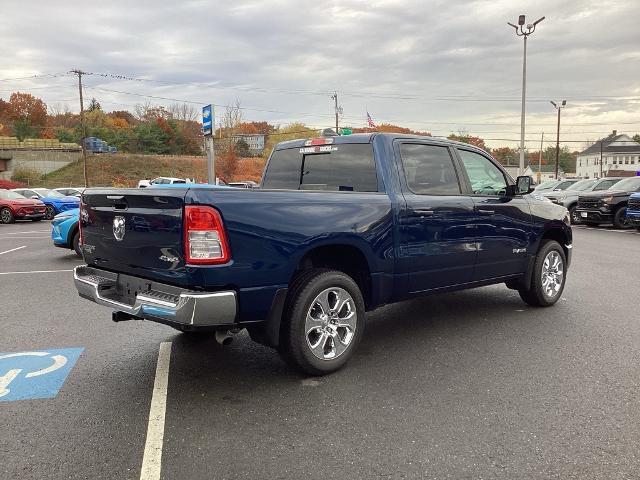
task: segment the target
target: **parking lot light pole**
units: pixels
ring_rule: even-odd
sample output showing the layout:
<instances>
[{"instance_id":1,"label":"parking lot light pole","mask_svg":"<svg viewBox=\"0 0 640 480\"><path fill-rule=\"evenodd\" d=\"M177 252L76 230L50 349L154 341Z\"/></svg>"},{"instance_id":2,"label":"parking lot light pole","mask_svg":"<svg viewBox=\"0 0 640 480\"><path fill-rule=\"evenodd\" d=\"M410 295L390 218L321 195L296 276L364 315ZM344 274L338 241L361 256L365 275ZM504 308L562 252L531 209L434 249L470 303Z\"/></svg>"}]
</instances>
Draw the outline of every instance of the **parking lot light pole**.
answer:
<instances>
[{"instance_id":1,"label":"parking lot light pole","mask_svg":"<svg viewBox=\"0 0 640 480\"><path fill-rule=\"evenodd\" d=\"M557 137L556 148L555 171L555 176L556 180L558 179L559 163L559 141L560 121L560 117L561 109L566 106L566 100L562 100L562 102L557 104L553 101L549 101L554 107L557 111Z\"/></svg>"},{"instance_id":2,"label":"parking lot light pole","mask_svg":"<svg viewBox=\"0 0 640 480\"><path fill-rule=\"evenodd\" d=\"M544 20L544 16L537 20L532 24L525 25L525 15L520 15L518 19L518 24L517 26L509 22L508 25L514 28L517 36L522 36L524 39L523 66L522 87L521 118L520 158L518 175L522 175L524 173L525 139L525 109L526 87L526 66L527 44L527 38L535 31L537 24Z\"/></svg>"}]
</instances>

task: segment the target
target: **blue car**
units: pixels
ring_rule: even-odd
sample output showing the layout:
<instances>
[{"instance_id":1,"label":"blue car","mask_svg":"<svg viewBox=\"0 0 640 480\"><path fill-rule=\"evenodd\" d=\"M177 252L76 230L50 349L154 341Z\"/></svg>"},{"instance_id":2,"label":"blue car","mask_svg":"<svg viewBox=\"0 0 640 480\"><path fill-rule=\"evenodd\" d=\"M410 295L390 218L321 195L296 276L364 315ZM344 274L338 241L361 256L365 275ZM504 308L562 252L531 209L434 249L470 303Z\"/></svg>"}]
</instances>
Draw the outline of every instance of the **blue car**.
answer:
<instances>
[{"instance_id":1,"label":"blue car","mask_svg":"<svg viewBox=\"0 0 640 480\"><path fill-rule=\"evenodd\" d=\"M74 250L77 256L82 258L82 252L80 242L80 237L78 224L79 222L79 208L65 211L55 216L52 222L52 230L51 235L54 246Z\"/></svg>"},{"instance_id":2,"label":"blue car","mask_svg":"<svg viewBox=\"0 0 640 480\"><path fill-rule=\"evenodd\" d=\"M53 219L56 214L70 210L79 208L80 202L80 198L73 196L66 196L56 191L45 188L19 188L11 190L22 195L27 198L37 199L43 202L46 206L45 218L49 220Z\"/></svg>"}]
</instances>

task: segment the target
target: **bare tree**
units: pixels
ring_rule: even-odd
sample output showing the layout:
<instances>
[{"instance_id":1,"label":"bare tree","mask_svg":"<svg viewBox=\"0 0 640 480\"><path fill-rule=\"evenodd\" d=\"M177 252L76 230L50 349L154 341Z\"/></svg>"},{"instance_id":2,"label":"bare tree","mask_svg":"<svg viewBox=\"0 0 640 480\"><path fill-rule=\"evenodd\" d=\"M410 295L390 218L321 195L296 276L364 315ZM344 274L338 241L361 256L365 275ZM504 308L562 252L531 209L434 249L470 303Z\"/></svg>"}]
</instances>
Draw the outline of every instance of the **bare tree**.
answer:
<instances>
[{"instance_id":1,"label":"bare tree","mask_svg":"<svg viewBox=\"0 0 640 480\"><path fill-rule=\"evenodd\" d=\"M198 120L199 116L199 113L193 105L185 103L173 103L168 108L168 112L172 114L172 118L179 121L185 121L185 122Z\"/></svg>"}]
</instances>

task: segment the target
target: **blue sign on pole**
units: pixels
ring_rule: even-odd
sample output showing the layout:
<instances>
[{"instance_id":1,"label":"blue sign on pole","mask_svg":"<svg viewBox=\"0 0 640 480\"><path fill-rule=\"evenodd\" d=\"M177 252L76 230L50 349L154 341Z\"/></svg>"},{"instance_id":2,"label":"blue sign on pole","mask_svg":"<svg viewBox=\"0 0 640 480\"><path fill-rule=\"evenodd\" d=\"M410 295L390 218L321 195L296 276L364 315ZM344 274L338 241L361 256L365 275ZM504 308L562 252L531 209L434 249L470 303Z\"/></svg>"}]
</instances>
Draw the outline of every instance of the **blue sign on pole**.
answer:
<instances>
[{"instance_id":1,"label":"blue sign on pole","mask_svg":"<svg viewBox=\"0 0 640 480\"><path fill-rule=\"evenodd\" d=\"M82 352L84 348L69 348L67 349L55 349L43 351L30 351L7 353L0 353L0 401L11 401L28 399L49 398L55 397Z\"/></svg>"},{"instance_id":2,"label":"blue sign on pole","mask_svg":"<svg viewBox=\"0 0 640 480\"><path fill-rule=\"evenodd\" d=\"M202 124L203 134L206 136L212 135L213 131L213 110L212 105L208 105L202 108Z\"/></svg>"}]
</instances>

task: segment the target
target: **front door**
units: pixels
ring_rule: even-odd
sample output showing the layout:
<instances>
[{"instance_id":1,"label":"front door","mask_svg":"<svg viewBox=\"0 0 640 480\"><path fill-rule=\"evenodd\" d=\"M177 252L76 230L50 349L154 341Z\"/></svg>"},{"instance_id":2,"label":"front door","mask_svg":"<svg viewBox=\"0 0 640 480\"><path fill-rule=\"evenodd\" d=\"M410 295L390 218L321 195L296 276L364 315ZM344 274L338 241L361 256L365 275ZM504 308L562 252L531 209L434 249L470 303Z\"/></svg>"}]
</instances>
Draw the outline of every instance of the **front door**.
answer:
<instances>
[{"instance_id":1,"label":"front door","mask_svg":"<svg viewBox=\"0 0 640 480\"><path fill-rule=\"evenodd\" d=\"M399 242L400 246L399 265L402 272L408 273L410 292L419 292L470 282L476 258L474 214L474 205L470 196L462 193L460 174L454 161L452 150L447 146L409 141L399 141L396 145L396 153L401 160L400 176L406 204L399 214Z\"/></svg>"},{"instance_id":2,"label":"front door","mask_svg":"<svg viewBox=\"0 0 640 480\"><path fill-rule=\"evenodd\" d=\"M476 216L476 230L478 254L473 280L483 280L523 273L526 269L527 255L533 252L528 252L531 227L531 217L529 204L522 195L506 196L507 180L502 170L489 158L474 151L457 148L460 157L471 188Z\"/></svg>"}]
</instances>

